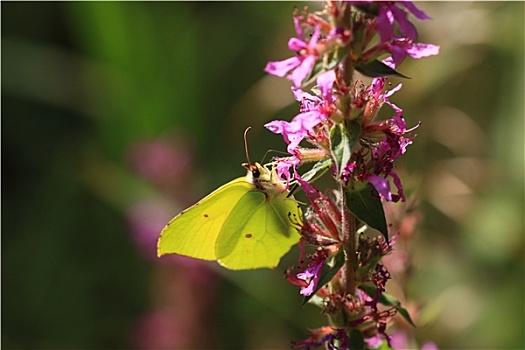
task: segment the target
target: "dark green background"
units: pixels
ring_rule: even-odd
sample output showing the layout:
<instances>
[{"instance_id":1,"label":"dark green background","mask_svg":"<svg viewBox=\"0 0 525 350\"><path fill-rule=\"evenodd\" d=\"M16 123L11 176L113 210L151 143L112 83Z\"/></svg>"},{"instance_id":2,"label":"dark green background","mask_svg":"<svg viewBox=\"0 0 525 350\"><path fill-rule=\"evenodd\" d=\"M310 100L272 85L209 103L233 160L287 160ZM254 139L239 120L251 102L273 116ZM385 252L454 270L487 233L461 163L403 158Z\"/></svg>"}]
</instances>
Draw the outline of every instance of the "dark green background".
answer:
<instances>
[{"instance_id":1,"label":"dark green background","mask_svg":"<svg viewBox=\"0 0 525 350\"><path fill-rule=\"evenodd\" d=\"M242 133L248 125L253 128L248 140L252 159L260 160L268 149L286 150L281 138L263 129L264 123L276 118L289 119L297 112L287 80L264 76L265 62L290 57L285 42L294 34L291 14L294 2L106 2L2 2L2 348L152 348L166 346L215 348L285 348L306 335L305 327L317 327L325 322L314 307L301 308L298 290L281 279L285 267L294 264L294 253L275 271L229 272L215 266L168 259L159 264L153 256L152 238L169 218L210 191L244 172L239 164L245 161ZM421 41L441 45L440 56L404 63L398 70L411 77L391 100L403 108L409 126L421 121L416 141L398 167L408 192L417 195L423 220L408 247L414 271L405 291L408 298L426 306L419 318L418 339L422 342L433 338L440 348L523 348L524 311L523 146L524 2L418 3L434 20L417 23ZM138 226L151 234L143 246L132 238ZM176 342L179 334L191 335L189 340Z\"/></svg>"}]
</instances>

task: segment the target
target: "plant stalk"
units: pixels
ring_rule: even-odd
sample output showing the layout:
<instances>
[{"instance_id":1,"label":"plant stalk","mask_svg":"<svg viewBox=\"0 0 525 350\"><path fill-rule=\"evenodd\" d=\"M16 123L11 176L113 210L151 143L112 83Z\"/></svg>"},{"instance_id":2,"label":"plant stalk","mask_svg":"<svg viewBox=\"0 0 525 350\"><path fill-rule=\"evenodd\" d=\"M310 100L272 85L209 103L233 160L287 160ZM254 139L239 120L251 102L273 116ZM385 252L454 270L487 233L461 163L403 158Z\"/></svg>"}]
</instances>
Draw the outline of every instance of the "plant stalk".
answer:
<instances>
[{"instance_id":1,"label":"plant stalk","mask_svg":"<svg viewBox=\"0 0 525 350\"><path fill-rule=\"evenodd\" d=\"M339 188L341 195L342 225L342 234L346 259L345 264L345 295L351 294L349 295L355 296L357 287L355 271L356 263L356 234L357 228L355 216L349 210L346 203L346 188L341 180L339 183Z\"/></svg>"}]
</instances>

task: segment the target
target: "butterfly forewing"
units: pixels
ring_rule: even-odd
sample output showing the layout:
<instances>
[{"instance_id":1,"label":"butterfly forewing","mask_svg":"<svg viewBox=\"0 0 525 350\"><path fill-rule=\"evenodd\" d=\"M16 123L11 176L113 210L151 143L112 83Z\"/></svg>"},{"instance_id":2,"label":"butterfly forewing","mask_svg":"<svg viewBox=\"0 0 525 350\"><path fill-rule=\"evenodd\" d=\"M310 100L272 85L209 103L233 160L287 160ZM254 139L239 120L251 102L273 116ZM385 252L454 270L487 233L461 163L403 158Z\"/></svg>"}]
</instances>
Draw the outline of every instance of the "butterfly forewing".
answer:
<instances>
[{"instance_id":1,"label":"butterfly forewing","mask_svg":"<svg viewBox=\"0 0 525 350\"><path fill-rule=\"evenodd\" d=\"M224 185L191 207L187 209L178 215L168 223L161 233L158 243L158 256L171 253L182 255L205 260L217 260L215 245L223 224L241 198L253 188L253 185L245 181L245 177L241 177L230 182Z\"/></svg>"}]
</instances>

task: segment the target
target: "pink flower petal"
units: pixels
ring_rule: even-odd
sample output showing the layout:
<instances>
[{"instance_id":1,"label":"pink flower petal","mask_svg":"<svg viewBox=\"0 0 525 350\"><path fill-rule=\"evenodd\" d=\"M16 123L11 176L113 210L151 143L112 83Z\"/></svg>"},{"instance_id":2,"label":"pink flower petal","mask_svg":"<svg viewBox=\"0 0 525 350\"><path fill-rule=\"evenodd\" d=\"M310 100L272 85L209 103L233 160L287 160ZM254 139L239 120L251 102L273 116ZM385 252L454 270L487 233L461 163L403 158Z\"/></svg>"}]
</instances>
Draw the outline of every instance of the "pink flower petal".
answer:
<instances>
[{"instance_id":1,"label":"pink flower petal","mask_svg":"<svg viewBox=\"0 0 525 350\"><path fill-rule=\"evenodd\" d=\"M300 87L303 81L310 73L312 69L316 59L316 57L311 55L304 58L304 59L299 66L297 66L294 70L288 77L289 80L292 81L295 87Z\"/></svg>"},{"instance_id":2,"label":"pink flower petal","mask_svg":"<svg viewBox=\"0 0 525 350\"><path fill-rule=\"evenodd\" d=\"M332 98L332 91L333 85L336 79L335 71L334 70L330 70L321 74L317 77L317 84L319 88L324 99L330 102L331 102Z\"/></svg>"},{"instance_id":3,"label":"pink flower petal","mask_svg":"<svg viewBox=\"0 0 525 350\"><path fill-rule=\"evenodd\" d=\"M382 177L380 177L374 174L373 174L368 177L368 180L376 189L387 201L391 201L392 199L392 194L390 189L390 185L388 180Z\"/></svg>"},{"instance_id":4,"label":"pink flower petal","mask_svg":"<svg viewBox=\"0 0 525 350\"><path fill-rule=\"evenodd\" d=\"M301 59L298 57L292 57L282 61L276 61L268 62L264 70L266 72L273 75L280 77L284 77L288 72L301 64Z\"/></svg>"}]
</instances>

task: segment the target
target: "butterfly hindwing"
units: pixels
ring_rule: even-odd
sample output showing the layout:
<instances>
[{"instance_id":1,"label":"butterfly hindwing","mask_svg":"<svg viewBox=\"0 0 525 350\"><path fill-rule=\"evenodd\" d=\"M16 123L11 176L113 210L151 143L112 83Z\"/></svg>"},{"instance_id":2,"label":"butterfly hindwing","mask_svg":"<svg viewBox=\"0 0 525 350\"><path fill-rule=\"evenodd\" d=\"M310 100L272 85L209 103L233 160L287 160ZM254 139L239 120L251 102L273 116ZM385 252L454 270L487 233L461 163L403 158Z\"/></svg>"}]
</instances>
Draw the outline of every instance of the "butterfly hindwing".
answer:
<instances>
[{"instance_id":1,"label":"butterfly hindwing","mask_svg":"<svg viewBox=\"0 0 525 350\"><path fill-rule=\"evenodd\" d=\"M293 217L300 217L300 211L295 200L285 198L285 194L270 198L260 191L254 190L243 195L224 223L217 240L217 257L220 264L231 269L251 269L263 267L276 267L280 259L299 239L299 235L293 223Z\"/></svg>"}]
</instances>

